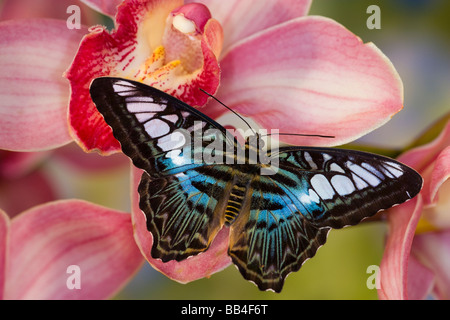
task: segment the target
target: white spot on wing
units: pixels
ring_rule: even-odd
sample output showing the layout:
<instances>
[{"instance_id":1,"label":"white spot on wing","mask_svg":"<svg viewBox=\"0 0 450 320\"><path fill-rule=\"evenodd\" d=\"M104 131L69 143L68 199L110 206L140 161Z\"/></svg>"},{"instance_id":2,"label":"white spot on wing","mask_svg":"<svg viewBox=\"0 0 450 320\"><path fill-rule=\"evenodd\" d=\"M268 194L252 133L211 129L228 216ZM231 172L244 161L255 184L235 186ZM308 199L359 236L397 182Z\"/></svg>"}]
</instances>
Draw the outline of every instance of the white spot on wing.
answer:
<instances>
[{"instance_id":1,"label":"white spot on wing","mask_svg":"<svg viewBox=\"0 0 450 320\"><path fill-rule=\"evenodd\" d=\"M163 137L159 139L157 145L164 151L172 150L183 147L185 145L186 141L185 136L181 133L177 131L176 131L171 134Z\"/></svg>"},{"instance_id":2,"label":"white spot on wing","mask_svg":"<svg viewBox=\"0 0 450 320\"><path fill-rule=\"evenodd\" d=\"M318 168L316 164L313 160L311 156L308 152L304 152L304 157L306 161L307 161L311 168L317 170Z\"/></svg>"},{"instance_id":3,"label":"white spot on wing","mask_svg":"<svg viewBox=\"0 0 450 320\"><path fill-rule=\"evenodd\" d=\"M363 180L359 177L353 173L352 172L352 176L353 180L355 183L358 190L361 190L368 187L369 185Z\"/></svg>"},{"instance_id":4,"label":"white spot on wing","mask_svg":"<svg viewBox=\"0 0 450 320\"><path fill-rule=\"evenodd\" d=\"M333 156L328 155L330 154L325 153L321 154L323 155L323 158L325 162L333 158L331 157Z\"/></svg>"},{"instance_id":5,"label":"white spot on wing","mask_svg":"<svg viewBox=\"0 0 450 320\"><path fill-rule=\"evenodd\" d=\"M390 172L397 178L403 175L403 171L400 165L396 163L392 162L387 162L384 164L388 165L386 167L386 169Z\"/></svg>"},{"instance_id":6,"label":"white spot on wing","mask_svg":"<svg viewBox=\"0 0 450 320\"><path fill-rule=\"evenodd\" d=\"M151 102L152 103L136 102L132 101L134 102L129 102L126 104L127 108L127 110L131 113L153 112L159 112L163 111L166 107L166 105L162 104L158 104Z\"/></svg>"},{"instance_id":7,"label":"white spot on wing","mask_svg":"<svg viewBox=\"0 0 450 320\"><path fill-rule=\"evenodd\" d=\"M154 113L148 112L150 113L136 113L135 115L137 119L140 123L143 123L149 120L155 116L155 113Z\"/></svg>"},{"instance_id":8,"label":"white spot on wing","mask_svg":"<svg viewBox=\"0 0 450 320\"><path fill-rule=\"evenodd\" d=\"M332 163L330 166L330 170L336 172L345 173L344 169L337 164L336 163Z\"/></svg>"},{"instance_id":9,"label":"white spot on wing","mask_svg":"<svg viewBox=\"0 0 450 320\"><path fill-rule=\"evenodd\" d=\"M384 180L384 175L378 170L368 163L363 162L361 165L363 168L369 171L373 174L377 176L379 178L383 180Z\"/></svg>"},{"instance_id":10,"label":"white spot on wing","mask_svg":"<svg viewBox=\"0 0 450 320\"><path fill-rule=\"evenodd\" d=\"M358 165L351 162L352 161L347 161L346 166L353 172L364 180L372 186L375 187L381 183L381 180L376 176L367 170Z\"/></svg>"},{"instance_id":11,"label":"white spot on wing","mask_svg":"<svg viewBox=\"0 0 450 320\"><path fill-rule=\"evenodd\" d=\"M118 95L123 96L131 96L135 94L136 92L135 87L130 84L130 83L123 81L118 81L113 84L113 89Z\"/></svg>"},{"instance_id":12,"label":"white spot on wing","mask_svg":"<svg viewBox=\"0 0 450 320\"><path fill-rule=\"evenodd\" d=\"M180 166L186 163L184 157L180 155L181 151L180 149L170 150L166 155L166 158L171 158L172 162L176 165L178 165Z\"/></svg>"},{"instance_id":13,"label":"white spot on wing","mask_svg":"<svg viewBox=\"0 0 450 320\"><path fill-rule=\"evenodd\" d=\"M355 187L351 179L346 176L342 175L336 175L331 178L331 183L335 189L339 194L339 195L344 196L352 193L355 191Z\"/></svg>"},{"instance_id":14,"label":"white spot on wing","mask_svg":"<svg viewBox=\"0 0 450 320\"><path fill-rule=\"evenodd\" d=\"M332 199L335 193L327 178L323 175L321 174L317 174L312 177L310 181L312 186L314 190L323 200Z\"/></svg>"},{"instance_id":15,"label":"white spot on wing","mask_svg":"<svg viewBox=\"0 0 450 320\"><path fill-rule=\"evenodd\" d=\"M310 189L309 190L309 194L304 194L299 197L299 199L302 203L306 204L310 204L313 202L318 203L316 204L320 203L320 199L316 192L314 190Z\"/></svg>"},{"instance_id":16,"label":"white spot on wing","mask_svg":"<svg viewBox=\"0 0 450 320\"><path fill-rule=\"evenodd\" d=\"M147 133L148 133L150 137L155 138L165 135L169 133L170 129L169 125L163 121L158 119L154 119L147 122L146 122L144 126Z\"/></svg>"},{"instance_id":17,"label":"white spot on wing","mask_svg":"<svg viewBox=\"0 0 450 320\"><path fill-rule=\"evenodd\" d=\"M175 124L178 120L178 116L176 115L167 115L160 117L163 118Z\"/></svg>"},{"instance_id":18,"label":"white spot on wing","mask_svg":"<svg viewBox=\"0 0 450 320\"><path fill-rule=\"evenodd\" d=\"M149 103L154 103L154 101L153 97L149 96L145 96L137 95L130 98L126 99L127 102L132 102Z\"/></svg>"}]
</instances>

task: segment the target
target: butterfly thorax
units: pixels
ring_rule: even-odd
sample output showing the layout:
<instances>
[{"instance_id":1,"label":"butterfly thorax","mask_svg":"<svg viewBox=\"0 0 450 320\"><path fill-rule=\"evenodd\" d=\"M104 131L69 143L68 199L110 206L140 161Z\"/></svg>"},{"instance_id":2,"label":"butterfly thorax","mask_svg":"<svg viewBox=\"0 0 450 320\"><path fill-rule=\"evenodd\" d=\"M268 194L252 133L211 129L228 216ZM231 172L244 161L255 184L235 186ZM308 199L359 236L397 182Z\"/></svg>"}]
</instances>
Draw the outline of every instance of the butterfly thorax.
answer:
<instances>
[{"instance_id":1,"label":"butterfly thorax","mask_svg":"<svg viewBox=\"0 0 450 320\"><path fill-rule=\"evenodd\" d=\"M234 155L235 159L234 163L239 165L246 164L251 166L244 167L240 167L241 170L244 170L244 172L250 172L257 168L253 165L265 165L269 163L269 159L266 151L264 147L265 145L260 135L256 134L250 136L246 138L245 143L243 148L238 145L235 146Z\"/></svg>"}]
</instances>

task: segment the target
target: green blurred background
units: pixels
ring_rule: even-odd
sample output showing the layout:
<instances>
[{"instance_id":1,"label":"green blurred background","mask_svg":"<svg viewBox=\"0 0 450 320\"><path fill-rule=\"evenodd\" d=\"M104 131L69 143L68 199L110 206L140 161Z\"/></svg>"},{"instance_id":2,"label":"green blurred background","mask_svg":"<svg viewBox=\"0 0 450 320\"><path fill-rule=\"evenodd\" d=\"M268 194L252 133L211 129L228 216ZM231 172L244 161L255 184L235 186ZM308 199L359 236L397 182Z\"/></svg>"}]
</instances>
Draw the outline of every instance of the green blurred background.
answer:
<instances>
[{"instance_id":1,"label":"green blurred background","mask_svg":"<svg viewBox=\"0 0 450 320\"><path fill-rule=\"evenodd\" d=\"M426 128L440 117L450 111L450 0L314 0L309 14L326 16L338 21L366 42L373 42L390 58L402 78L405 90L404 109L387 124L357 141L357 145L378 147L384 154L394 154L413 141ZM321 248L313 259L307 261L299 272L289 274L282 293L260 292L255 285L243 279L237 269L231 266L207 279L203 279L187 284L180 284L169 279L155 270L146 263L131 281L116 295L115 299L377 299L377 291L366 286L368 277L367 268L372 265L379 265L382 257L387 228L384 222L369 222L353 227L331 231L326 245ZM130 211L129 188L129 169L127 165L110 169L82 171L70 160L76 152L78 160L97 161L104 159L95 154L83 154L81 150L72 144L58 151L58 158L47 157L40 167L54 182L59 198L78 198L125 211ZM368 30L366 21L370 15L365 12L372 3L381 8L381 29ZM111 21L105 20L105 24L111 25Z\"/></svg>"}]
</instances>

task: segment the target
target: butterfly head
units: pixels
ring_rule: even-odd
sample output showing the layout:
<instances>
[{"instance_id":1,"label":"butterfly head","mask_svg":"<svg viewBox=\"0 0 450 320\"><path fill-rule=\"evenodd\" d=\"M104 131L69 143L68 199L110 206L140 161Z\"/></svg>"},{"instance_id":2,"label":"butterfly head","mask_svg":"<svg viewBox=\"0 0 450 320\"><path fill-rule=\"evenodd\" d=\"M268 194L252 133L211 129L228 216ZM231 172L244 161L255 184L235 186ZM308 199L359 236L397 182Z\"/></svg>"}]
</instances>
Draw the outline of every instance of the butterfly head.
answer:
<instances>
[{"instance_id":1,"label":"butterfly head","mask_svg":"<svg viewBox=\"0 0 450 320\"><path fill-rule=\"evenodd\" d=\"M251 148L256 149L264 147L264 142L261 138L261 137L262 136L257 133L255 133L255 134L248 137L245 142L246 148Z\"/></svg>"}]
</instances>

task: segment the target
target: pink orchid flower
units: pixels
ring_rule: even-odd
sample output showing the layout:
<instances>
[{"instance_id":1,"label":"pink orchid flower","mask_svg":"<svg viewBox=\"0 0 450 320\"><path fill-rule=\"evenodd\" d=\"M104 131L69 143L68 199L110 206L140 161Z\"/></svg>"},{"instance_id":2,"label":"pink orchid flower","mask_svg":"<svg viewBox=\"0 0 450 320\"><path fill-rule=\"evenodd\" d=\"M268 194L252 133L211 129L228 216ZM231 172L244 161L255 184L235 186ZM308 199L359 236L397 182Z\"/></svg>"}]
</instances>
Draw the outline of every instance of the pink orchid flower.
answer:
<instances>
[{"instance_id":1,"label":"pink orchid flower","mask_svg":"<svg viewBox=\"0 0 450 320\"><path fill-rule=\"evenodd\" d=\"M37 206L10 219L4 211L0 210L0 299L102 299L110 297L117 292L142 265L142 257L132 238L132 226L129 214L112 210L79 200L62 200Z\"/></svg>"},{"instance_id":2,"label":"pink orchid flower","mask_svg":"<svg viewBox=\"0 0 450 320\"><path fill-rule=\"evenodd\" d=\"M84 0L86 4L110 16L115 16L116 29L110 32L103 27L82 28L78 30L68 30L65 21L42 19L0 22L0 133L0 148L18 151L31 151L57 148L74 140L86 151L98 150L102 155L119 151L119 145L89 98L88 89L92 78L109 75L135 79L156 86L197 107L213 118L224 118L226 109L207 99L197 88L202 88L217 96L242 115L251 118L256 125L267 128L280 128L290 133L333 135L336 139L319 139L310 137L292 138L286 141L302 145L337 145L351 141L382 125L402 108L403 98L402 82L392 64L374 44L367 44L335 21L324 17L307 16L311 0L278 0L270 2L202 0L201 4L178 0L134 0L117 1ZM133 205L132 216L136 241L147 260L156 268L178 282L186 282L211 275L230 264L227 254L228 235L226 229L221 231L207 252L182 262L163 263L149 256L152 239L146 228L142 212L136 208L137 188L133 182ZM65 79L60 76L64 73L70 83L71 93ZM133 169L133 181L141 175Z\"/></svg>"},{"instance_id":3,"label":"pink orchid flower","mask_svg":"<svg viewBox=\"0 0 450 320\"><path fill-rule=\"evenodd\" d=\"M183 6L183 0L157 1L140 1L125 1L119 5L115 21L117 27L111 34L103 27L90 27L90 33L83 38L77 54L66 75L70 82L72 90L69 108L69 117L72 134L81 146L88 151L95 149L107 154L119 150L120 146L91 100L88 92L91 81L96 77L109 75L138 80L161 89L192 105L203 106L208 98L198 88L214 93L219 85L220 73L217 57L221 49L222 39L222 30L220 24L212 18L208 8L201 4L188 4Z\"/></svg>"},{"instance_id":4,"label":"pink orchid flower","mask_svg":"<svg viewBox=\"0 0 450 320\"><path fill-rule=\"evenodd\" d=\"M440 135L433 141L425 145L410 150L399 157L400 161L416 169L424 179L424 187L418 196L412 200L389 210L388 219L390 230L384 255L380 266L381 284L378 294L381 299L422 299L432 297L444 299L450 299L450 219L449 210L450 188L449 180L450 176L450 120Z\"/></svg>"},{"instance_id":5,"label":"pink orchid flower","mask_svg":"<svg viewBox=\"0 0 450 320\"><path fill-rule=\"evenodd\" d=\"M0 150L0 208L6 212L11 218L25 210L41 203L52 201L57 199L57 195L52 185L47 177L39 170L34 169L48 156L49 152L42 152L38 153L30 152L13 152Z\"/></svg>"}]
</instances>

